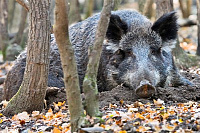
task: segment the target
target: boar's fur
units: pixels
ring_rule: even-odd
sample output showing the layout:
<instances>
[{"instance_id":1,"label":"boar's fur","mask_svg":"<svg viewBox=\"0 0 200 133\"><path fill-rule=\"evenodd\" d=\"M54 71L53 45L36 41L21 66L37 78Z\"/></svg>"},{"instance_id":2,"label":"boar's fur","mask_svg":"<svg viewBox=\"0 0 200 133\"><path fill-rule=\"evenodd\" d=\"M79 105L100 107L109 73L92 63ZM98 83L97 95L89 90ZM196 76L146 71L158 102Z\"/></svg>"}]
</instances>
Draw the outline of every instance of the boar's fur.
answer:
<instances>
[{"instance_id":1,"label":"boar's fur","mask_svg":"<svg viewBox=\"0 0 200 133\"><path fill-rule=\"evenodd\" d=\"M153 24L144 16L135 11L127 10L121 10L112 12L102 51L99 67L98 76L98 87L99 91L103 91L110 90L119 85L124 85L134 90L145 83L151 89L158 86L165 87L170 85L175 86L192 84L188 80L182 77L179 73L173 61L171 50L174 46L176 42L178 26L177 25L177 18L174 11L162 16ZM69 30L70 39L74 49L78 72L80 85L82 89L83 79L86 71L88 60L88 47L92 46L94 42L96 29L101 14L97 14L83 21L71 26ZM23 79L23 75L26 63L26 51L23 51L18 57L14 65L7 75L4 88L4 98L9 99L17 92ZM63 79L63 74L58 49L53 34L52 37L50 51L50 61L48 81L48 86L60 87L64 87Z\"/></svg>"}]
</instances>

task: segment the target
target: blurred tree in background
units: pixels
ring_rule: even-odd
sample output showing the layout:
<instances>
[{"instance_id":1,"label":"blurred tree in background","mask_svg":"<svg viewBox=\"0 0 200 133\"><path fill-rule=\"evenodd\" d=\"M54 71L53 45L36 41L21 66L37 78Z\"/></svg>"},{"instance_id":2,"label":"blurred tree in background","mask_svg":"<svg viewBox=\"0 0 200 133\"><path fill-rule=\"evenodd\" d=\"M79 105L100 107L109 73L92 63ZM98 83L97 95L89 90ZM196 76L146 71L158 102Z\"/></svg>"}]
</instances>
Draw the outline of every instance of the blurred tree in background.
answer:
<instances>
[{"instance_id":1,"label":"blurred tree in background","mask_svg":"<svg viewBox=\"0 0 200 133\"><path fill-rule=\"evenodd\" d=\"M4 62L6 59L6 48L8 44L8 4L7 0L1 0L0 3L0 47L2 51L3 57Z\"/></svg>"}]
</instances>

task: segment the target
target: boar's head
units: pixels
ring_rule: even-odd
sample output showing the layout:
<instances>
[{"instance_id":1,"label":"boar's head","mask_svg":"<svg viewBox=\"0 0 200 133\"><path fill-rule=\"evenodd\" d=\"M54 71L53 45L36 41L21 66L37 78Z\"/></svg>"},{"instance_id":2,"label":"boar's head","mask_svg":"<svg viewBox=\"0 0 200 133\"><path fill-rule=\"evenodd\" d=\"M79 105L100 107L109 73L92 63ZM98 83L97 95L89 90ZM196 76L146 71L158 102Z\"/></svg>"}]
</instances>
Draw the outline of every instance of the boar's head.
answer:
<instances>
[{"instance_id":1,"label":"boar's head","mask_svg":"<svg viewBox=\"0 0 200 133\"><path fill-rule=\"evenodd\" d=\"M155 87L159 86L164 87L169 81L170 72L173 66L173 59L171 53L171 49L174 45L176 41L178 28L177 23L177 18L174 11L166 14L161 17L152 25L150 21L141 23L141 21L137 21L138 17L129 24L128 24L117 15L111 15L110 22L108 28L100 62L98 78L98 83L99 91L109 90L118 85L122 85L134 90L141 97L148 97L154 94L156 90Z\"/></svg>"}]
</instances>

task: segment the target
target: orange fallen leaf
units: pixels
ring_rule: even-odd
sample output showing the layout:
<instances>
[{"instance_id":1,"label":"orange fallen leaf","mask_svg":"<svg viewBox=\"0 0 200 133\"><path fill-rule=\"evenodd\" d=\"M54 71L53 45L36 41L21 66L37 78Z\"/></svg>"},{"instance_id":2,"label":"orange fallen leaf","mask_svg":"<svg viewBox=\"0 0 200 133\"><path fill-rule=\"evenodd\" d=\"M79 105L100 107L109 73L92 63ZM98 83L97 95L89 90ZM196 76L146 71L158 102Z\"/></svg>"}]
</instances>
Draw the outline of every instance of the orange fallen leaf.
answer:
<instances>
[{"instance_id":1,"label":"orange fallen leaf","mask_svg":"<svg viewBox=\"0 0 200 133\"><path fill-rule=\"evenodd\" d=\"M53 132L54 133L61 133L61 132L58 128L54 127Z\"/></svg>"},{"instance_id":2,"label":"orange fallen leaf","mask_svg":"<svg viewBox=\"0 0 200 133\"><path fill-rule=\"evenodd\" d=\"M137 117L135 118L139 118L143 120L146 118L144 116L138 113L137 112L135 116Z\"/></svg>"},{"instance_id":3,"label":"orange fallen leaf","mask_svg":"<svg viewBox=\"0 0 200 133\"><path fill-rule=\"evenodd\" d=\"M119 131L119 133L127 133L124 129L123 131Z\"/></svg>"}]
</instances>

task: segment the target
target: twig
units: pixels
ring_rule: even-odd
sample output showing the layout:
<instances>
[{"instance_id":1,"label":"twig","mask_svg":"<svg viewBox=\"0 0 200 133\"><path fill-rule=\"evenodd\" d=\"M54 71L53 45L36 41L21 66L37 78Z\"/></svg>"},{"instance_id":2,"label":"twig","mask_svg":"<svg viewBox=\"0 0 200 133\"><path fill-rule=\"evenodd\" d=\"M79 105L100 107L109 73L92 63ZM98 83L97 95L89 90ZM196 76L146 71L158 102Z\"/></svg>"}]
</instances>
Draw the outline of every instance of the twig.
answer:
<instances>
[{"instance_id":1,"label":"twig","mask_svg":"<svg viewBox=\"0 0 200 133\"><path fill-rule=\"evenodd\" d=\"M16 0L16 2L17 2L22 6L28 11L29 11L29 8L27 4L24 0Z\"/></svg>"}]
</instances>

